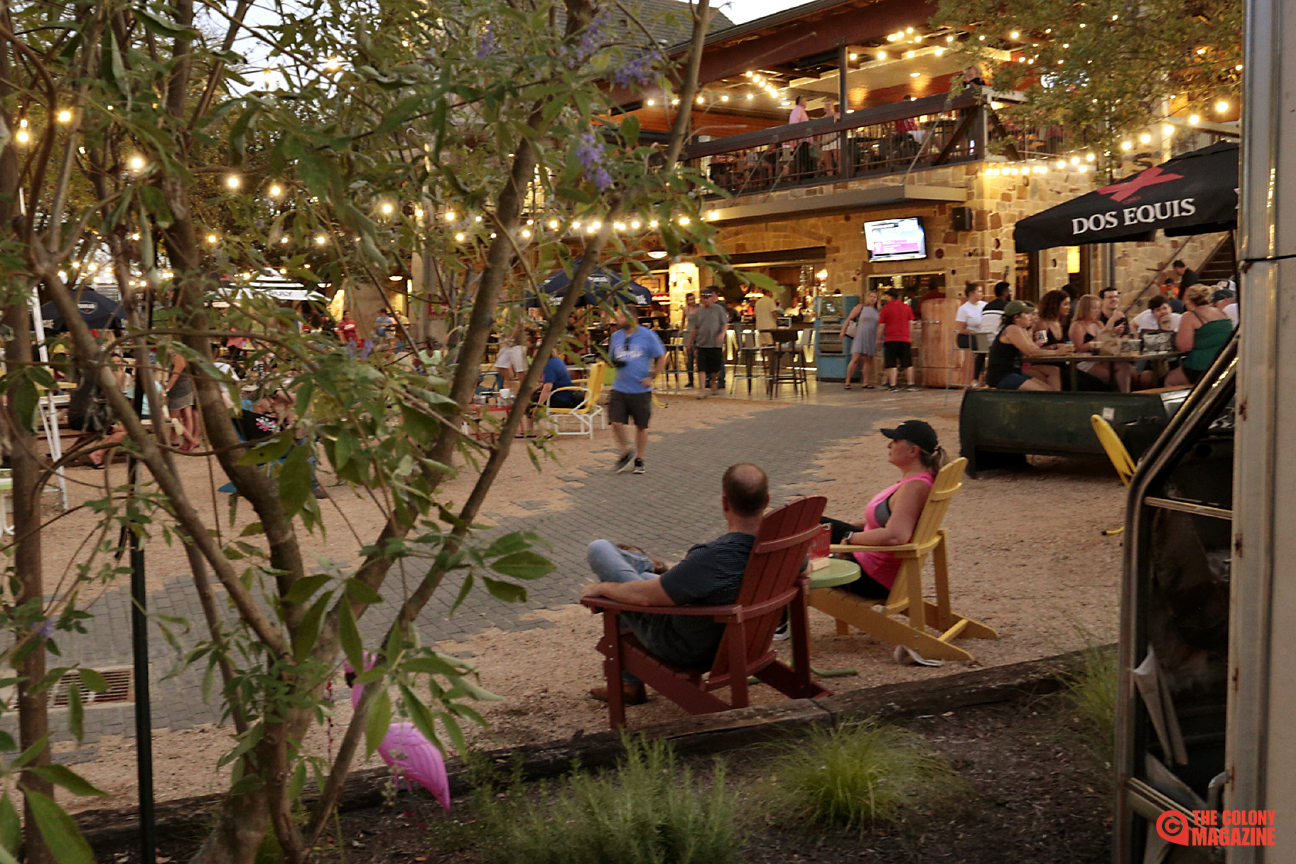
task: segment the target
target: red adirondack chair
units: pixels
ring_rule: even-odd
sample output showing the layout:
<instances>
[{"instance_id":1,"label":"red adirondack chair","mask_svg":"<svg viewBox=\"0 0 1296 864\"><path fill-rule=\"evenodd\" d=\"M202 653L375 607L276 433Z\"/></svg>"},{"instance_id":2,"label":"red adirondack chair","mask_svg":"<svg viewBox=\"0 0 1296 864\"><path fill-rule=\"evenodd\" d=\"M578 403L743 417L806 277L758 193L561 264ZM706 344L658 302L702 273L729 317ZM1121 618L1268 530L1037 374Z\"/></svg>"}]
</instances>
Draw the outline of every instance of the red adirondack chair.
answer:
<instances>
[{"instance_id":1,"label":"red adirondack chair","mask_svg":"<svg viewBox=\"0 0 1296 864\"><path fill-rule=\"evenodd\" d=\"M604 615L604 634L597 647L605 655L604 670L608 686L610 726L617 729L626 723L620 676L625 669L694 715L748 706L748 677L753 675L792 698L814 698L831 694L810 679L807 597L808 579L800 575L807 550L820 529L819 521L827 501L823 496L796 500L765 515L744 575L737 602L726 606L647 607L614 602L604 598L587 598L581 603ZM625 612L653 614L709 616L727 627L711 668L683 668L668 664L651 655L628 629L623 629L618 616ZM771 643L785 607L790 607L793 667L778 662ZM731 691L731 703L727 703L711 692L728 686Z\"/></svg>"}]
</instances>

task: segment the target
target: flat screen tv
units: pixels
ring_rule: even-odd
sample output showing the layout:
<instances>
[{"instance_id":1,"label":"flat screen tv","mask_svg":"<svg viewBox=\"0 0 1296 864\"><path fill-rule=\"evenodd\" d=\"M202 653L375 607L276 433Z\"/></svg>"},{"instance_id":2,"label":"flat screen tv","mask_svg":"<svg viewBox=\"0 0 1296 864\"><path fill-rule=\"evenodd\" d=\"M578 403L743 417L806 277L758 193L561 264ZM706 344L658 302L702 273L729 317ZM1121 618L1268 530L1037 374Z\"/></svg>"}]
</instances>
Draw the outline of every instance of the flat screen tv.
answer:
<instances>
[{"instance_id":1,"label":"flat screen tv","mask_svg":"<svg viewBox=\"0 0 1296 864\"><path fill-rule=\"evenodd\" d=\"M864 222L863 231L870 261L881 262L923 259L927 257L925 237L920 217L906 217L893 219Z\"/></svg>"}]
</instances>

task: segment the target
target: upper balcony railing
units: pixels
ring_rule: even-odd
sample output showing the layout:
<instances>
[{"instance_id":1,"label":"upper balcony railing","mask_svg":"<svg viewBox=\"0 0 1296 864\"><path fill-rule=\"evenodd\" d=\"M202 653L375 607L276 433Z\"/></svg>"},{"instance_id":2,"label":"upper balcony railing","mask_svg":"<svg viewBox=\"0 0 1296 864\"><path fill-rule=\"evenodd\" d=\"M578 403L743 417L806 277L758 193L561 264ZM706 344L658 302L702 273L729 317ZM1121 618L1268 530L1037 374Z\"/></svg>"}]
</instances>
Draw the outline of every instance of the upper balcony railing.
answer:
<instances>
[{"instance_id":1,"label":"upper balcony railing","mask_svg":"<svg viewBox=\"0 0 1296 864\"><path fill-rule=\"evenodd\" d=\"M1061 126L1024 127L1000 119L994 108L1026 101L1022 93L978 87L848 113L838 121L827 118L694 143L685 149L684 158L732 196L773 192L782 188L842 182L858 178L902 174L933 167L986 160L993 153L1013 162L1030 159L1053 159L1080 145L1069 141ZM1177 135L1174 143L1186 142L1189 136Z\"/></svg>"},{"instance_id":2,"label":"upper balcony railing","mask_svg":"<svg viewBox=\"0 0 1296 864\"><path fill-rule=\"evenodd\" d=\"M987 152L1004 150L1011 159L1057 153L1062 145L1061 135L1039 135L1033 130L1009 130L1003 126L988 105L990 98L1005 102L1022 102L1021 94L996 92L986 88L970 88L958 94L948 93L852 112L837 120L827 118L690 144L684 157L724 190L736 196L786 187L829 183L986 159Z\"/></svg>"}]
</instances>

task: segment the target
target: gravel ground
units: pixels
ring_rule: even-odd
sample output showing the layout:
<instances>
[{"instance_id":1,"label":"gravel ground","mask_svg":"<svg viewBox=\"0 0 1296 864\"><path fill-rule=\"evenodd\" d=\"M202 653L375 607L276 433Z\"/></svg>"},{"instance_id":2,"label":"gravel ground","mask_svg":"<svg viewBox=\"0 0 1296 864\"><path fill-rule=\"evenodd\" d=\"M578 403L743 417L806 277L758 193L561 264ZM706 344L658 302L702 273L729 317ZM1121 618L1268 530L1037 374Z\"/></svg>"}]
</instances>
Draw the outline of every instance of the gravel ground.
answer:
<instances>
[{"instance_id":1,"label":"gravel ground","mask_svg":"<svg viewBox=\"0 0 1296 864\"><path fill-rule=\"evenodd\" d=\"M955 609L999 630L999 641L966 640L979 666L1012 663L1114 640L1117 629L1120 537L1101 537L1100 529L1121 522L1123 491L1108 465L1036 458L1031 470L1019 473L989 472L965 484L945 521L951 535L951 578ZM537 612L547 626L513 632L491 630L437 647L474 660L485 687L503 699L481 706L490 728L472 733L479 743L501 746L563 738L606 728L606 708L585 694L600 681L601 661L593 649L601 623L580 606ZM520 452L505 469L484 509L505 518L526 513L511 502L545 501L553 509L567 506L580 487L554 482L552 476L578 468L604 470L611 435L602 432L593 440L566 437L554 447L559 463L542 461L539 473ZM951 663L939 668L900 666L891 659L891 647L861 634L837 636L830 618L812 610L812 655L818 669L858 668L859 675L824 680L836 692L962 672L969 664ZM827 495L830 514L856 519L875 490L891 482L895 469L885 463L885 438L863 428L860 436L819 455L813 481L801 486L803 493ZM221 791L227 780L215 762L230 746L229 729L202 727L154 734L158 799L168 799ZM134 748L131 739L104 735L90 749L59 745L61 755L121 804L134 803ZM338 506L324 508L328 533L313 552L354 561L355 536L370 537L380 523L379 508L342 487L330 488ZM758 423L766 411L796 411L796 404L676 398L662 415L672 431L725 422ZM53 525L48 543L47 579L56 581L73 560L72 551L92 525L90 514L78 510ZM956 402L932 392L903 397L906 415L929 418L945 442L957 442ZM335 751L351 707L341 682L335 686L336 709L332 724L313 733L305 746L321 756ZM187 576L183 551L154 541L148 551L153 587ZM631 727L682 716L680 710L658 695L646 705L628 709ZM210 519L228 518L224 497L204 492L198 503ZM75 480L88 483L121 482L120 467L107 477L88 470L74 470ZM450 500L464 500L473 479L465 472L447 487ZM200 485L208 474L203 460L189 460L184 469L191 484ZM767 687L753 689L755 703L782 698ZM252 519L245 506L232 532ZM66 801L74 809L103 803ZM85 500L88 491L74 488L74 499Z\"/></svg>"}]
</instances>

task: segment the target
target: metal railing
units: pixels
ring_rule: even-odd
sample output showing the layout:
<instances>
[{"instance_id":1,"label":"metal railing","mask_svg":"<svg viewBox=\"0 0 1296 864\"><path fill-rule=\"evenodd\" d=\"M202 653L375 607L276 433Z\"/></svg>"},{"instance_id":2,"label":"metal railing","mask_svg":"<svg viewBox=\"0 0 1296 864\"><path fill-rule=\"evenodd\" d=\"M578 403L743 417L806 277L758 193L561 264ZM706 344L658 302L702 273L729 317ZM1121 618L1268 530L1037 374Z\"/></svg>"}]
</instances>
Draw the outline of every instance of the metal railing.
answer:
<instances>
[{"instance_id":1,"label":"metal railing","mask_svg":"<svg viewBox=\"0 0 1296 864\"><path fill-rule=\"evenodd\" d=\"M695 143L686 148L684 158L727 193L735 196L793 186L824 184L857 178L908 172L917 168L981 161L991 152L1007 151L1010 158L1056 154L1064 146L1060 129L1020 129L1002 124L989 105L990 101L1021 103L1021 94L996 92L986 88L970 88L957 94L949 93L852 112L837 120L826 118Z\"/></svg>"}]
</instances>

